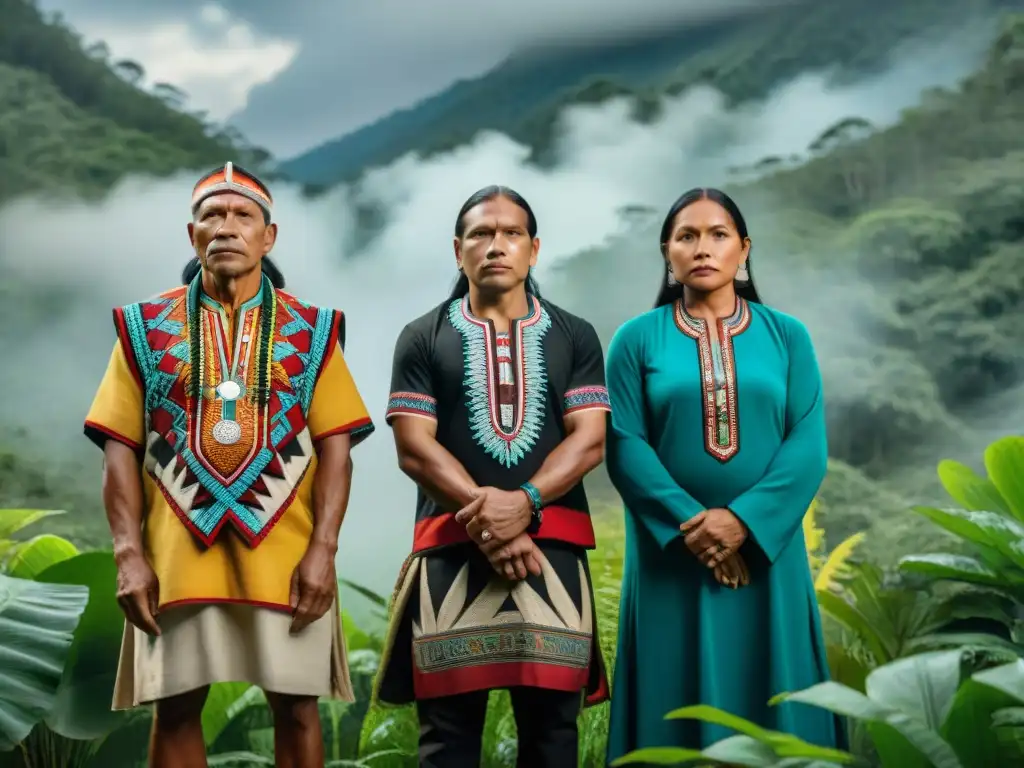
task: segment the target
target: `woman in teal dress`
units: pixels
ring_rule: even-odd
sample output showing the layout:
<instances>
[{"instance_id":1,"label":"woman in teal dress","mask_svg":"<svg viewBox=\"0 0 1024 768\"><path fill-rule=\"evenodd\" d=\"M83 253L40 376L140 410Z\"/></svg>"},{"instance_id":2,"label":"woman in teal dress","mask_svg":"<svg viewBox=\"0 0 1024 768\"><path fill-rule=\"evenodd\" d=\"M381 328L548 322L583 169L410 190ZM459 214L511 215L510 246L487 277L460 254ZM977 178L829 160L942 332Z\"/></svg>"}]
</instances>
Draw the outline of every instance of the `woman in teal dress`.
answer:
<instances>
[{"instance_id":1,"label":"woman in teal dress","mask_svg":"<svg viewBox=\"0 0 1024 768\"><path fill-rule=\"evenodd\" d=\"M735 732L693 720L664 720L665 713L686 705L707 704L823 746L836 746L842 737L836 719L826 711L795 703L767 706L776 693L799 690L828 679L828 668L801 522L826 473L827 448L821 377L808 331L798 319L762 305L749 275L750 242L745 222L733 200L716 189L698 189L685 193L672 207L661 230L661 249L668 270L655 308L625 323L613 337L607 359L607 383L613 408L606 457L609 474L626 505L626 548L608 752L609 761L638 748L660 746L703 748Z\"/></svg>"}]
</instances>

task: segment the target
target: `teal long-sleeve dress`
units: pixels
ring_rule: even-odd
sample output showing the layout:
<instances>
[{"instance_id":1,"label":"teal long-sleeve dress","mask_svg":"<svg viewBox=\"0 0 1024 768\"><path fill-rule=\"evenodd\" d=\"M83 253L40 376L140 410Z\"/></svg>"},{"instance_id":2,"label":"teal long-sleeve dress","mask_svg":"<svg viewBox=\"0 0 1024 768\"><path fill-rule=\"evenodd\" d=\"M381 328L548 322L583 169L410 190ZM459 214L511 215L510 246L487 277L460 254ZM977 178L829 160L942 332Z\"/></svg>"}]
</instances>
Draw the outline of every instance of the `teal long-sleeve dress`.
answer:
<instances>
[{"instance_id":1,"label":"teal long-sleeve dress","mask_svg":"<svg viewBox=\"0 0 1024 768\"><path fill-rule=\"evenodd\" d=\"M702 748L735 733L729 729L692 720L664 720L665 713L685 705L708 704L823 746L843 746L840 726L830 713L802 704L767 705L773 694L799 690L829 678L818 610L801 522L826 473L827 447L820 372L808 331L798 319L764 306L739 300L733 316L717 321L718 342L713 341L704 322L687 314L679 301L631 319L618 330L609 348L606 376L612 407L606 459L609 473L626 506L626 549L608 751L609 761L640 747L671 746ZM685 546L679 526L701 510L725 506L740 518L750 532L741 550L750 572L750 584L735 591L722 586Z\"/></svg>"}]
</instances>

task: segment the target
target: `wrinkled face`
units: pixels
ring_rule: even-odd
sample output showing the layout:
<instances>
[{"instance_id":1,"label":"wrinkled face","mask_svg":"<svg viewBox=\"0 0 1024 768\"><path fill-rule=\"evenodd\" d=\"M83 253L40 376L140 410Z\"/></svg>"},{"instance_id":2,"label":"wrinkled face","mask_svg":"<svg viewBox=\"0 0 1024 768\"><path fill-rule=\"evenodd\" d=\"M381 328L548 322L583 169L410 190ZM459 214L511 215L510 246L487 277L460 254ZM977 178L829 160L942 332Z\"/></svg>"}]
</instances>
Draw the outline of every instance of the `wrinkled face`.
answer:
<instances>
[{"instance_id":1,"label":"wrinkled face","mask_svg":"<svg viewBox=\"0 0 1024 768\"><path fill-rule=\"evenodd\" d=\"M746 262L750 246L750 238L741 238L731 217L725 209L712 200L702 199L681 210L676 216L668 241L662 245L663 253L676 280L687 287L706 293L716 290L733 282L740 266Z\"/></svg>"},{"instance_id":2,"label":"wrinkled face","mask_svg":"<svg viewBox=\"0 0 1024 768\"><path fill-rule=\"evenodd\" d=\"M536 264L540 243L539 238L531 238L528 229L528 216L525 210L506 198L500 196L471 208L463 217L463 236L454 240L457 265L463 270L471 284L479 288L495 292L504 292L524 283L528 278L530 268Z\"/></svg>"},{"instance_id":3,"label":"wrinkled face","mask_svg":"<svg viewBox=\"0 0 1024 768\"><path fill-rule=\"evenodd\" d=\"M263 257L271 251L276 240L277 224L266 224L262 209L254 202L245 196L234 193L220 193L207 198L201 203L188 227L189 237L202 266L218 277L237 278L259 268Z\"/></svg>"}]
</instances>

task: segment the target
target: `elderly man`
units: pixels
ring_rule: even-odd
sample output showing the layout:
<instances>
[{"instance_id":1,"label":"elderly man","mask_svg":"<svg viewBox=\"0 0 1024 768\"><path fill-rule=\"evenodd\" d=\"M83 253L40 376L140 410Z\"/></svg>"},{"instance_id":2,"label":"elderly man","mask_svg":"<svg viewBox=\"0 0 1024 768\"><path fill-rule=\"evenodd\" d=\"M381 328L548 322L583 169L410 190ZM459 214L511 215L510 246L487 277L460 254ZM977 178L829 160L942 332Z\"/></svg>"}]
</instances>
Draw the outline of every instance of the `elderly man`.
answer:
<instances>
[{"instance_id":1,"label":"elderly man","mask_svg":"<svg viewBox=\"0 0 1024 768\"><path fill-rule=\"evenodd\" d=\"M104 450L103 493L118 570L118 598L126 617L113 709L156 704L149 764L156 768L207 765L200 716L211 682L243 681L263 688L273 714L277 765L304 768L324 765L317 697L352 698L339 615L334 561L351 478L350 449L374 429L343 358L344 319L339 311L313 307L284 292L281 274L265 260L277 237L270 192L255 176L229 163L196 183L188 232L199 267L186 268L187 284L113 311L117 341L85 424L85 434Z\"/></svg>"}]
</instances>

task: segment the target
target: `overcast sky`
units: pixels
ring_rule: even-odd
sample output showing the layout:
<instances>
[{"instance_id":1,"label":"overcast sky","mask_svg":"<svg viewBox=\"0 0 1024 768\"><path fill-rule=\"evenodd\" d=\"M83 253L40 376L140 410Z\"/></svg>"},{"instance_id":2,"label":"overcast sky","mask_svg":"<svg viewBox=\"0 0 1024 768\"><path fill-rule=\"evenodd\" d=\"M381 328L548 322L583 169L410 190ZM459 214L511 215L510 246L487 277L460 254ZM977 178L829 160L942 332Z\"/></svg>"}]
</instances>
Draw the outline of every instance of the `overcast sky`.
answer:
<instances>
[{"instance_id":1,"label":"overcast sky","mask_svg":"<svg viewBox=\"0 0 1024 768\"><path fill-rule=\"evenodd\" d=\"M520 0L515 3L488 3L477 0L312 0L285 2L265 0L177 0L173 3L150 0L38 0L44 11L57 11L89 41L105 40L115 58L131 58L144 66L150 82L170 82L190 94L190 108L207 110L212 119L230 119L252 140L284 159L439 91L457 79L481 74L524 45L547 40L569 40L645 29L706 15L710 7L721 13L763 4L766 0Z\"/></svg>"}]
</instances>

